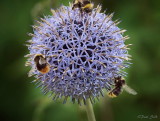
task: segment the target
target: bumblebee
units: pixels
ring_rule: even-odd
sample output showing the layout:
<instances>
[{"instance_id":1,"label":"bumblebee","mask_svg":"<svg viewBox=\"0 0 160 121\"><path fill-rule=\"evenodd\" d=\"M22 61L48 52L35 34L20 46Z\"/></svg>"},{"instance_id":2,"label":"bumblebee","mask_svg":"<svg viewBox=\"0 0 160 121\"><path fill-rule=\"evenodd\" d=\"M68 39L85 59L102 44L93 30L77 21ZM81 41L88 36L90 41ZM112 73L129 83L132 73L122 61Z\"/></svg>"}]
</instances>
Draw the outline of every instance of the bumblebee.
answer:
<instances>
[{"instance_id":1,"label":"bumblebee","mask_svg":"<svg viewBox=\"0 0 160 121\"><path fill-rule=\"evenodd\" d=\"M116 77L115 76L114 81L115 86L108 94L108 96L114 98L112 97L117 97L123 90L123 89L127 92L131 94L135 95L138 93L136 91L131 88L127 85L126 84L125 80L120 76Z\"/></svg>"},{"instance_id":2,"label":"bumblebee","mask_svg":"<svg viewBox=\"0 0 160 121\"><path fill-rule=\"evenodd\" d=\"M83 10L84 12L89 13L92 11L94 4L92 3L88 0L74 0L73 3L72 9L79 8L82 14Z\"/></svg>"},{"instance_id":3,"label":"bumblebee","mask_svg":"<svg viewBox=\"0 0 160 121\"><path fill-rule=\"evenodd\" d=\"M37 69L40 73L44 74L49 72L50 70L50 66L48 62L47 62L45 57L43 57L45 56L41 54L37 54L34 58L34 61Z\"/></svg>"},{"instance_id":4,"label":"bumblebee","mask_svg":"<svg viewBox=\"0 0 160 121\"><path fill-rule=\"evenodd\" d=\"M81 8L82 4L82 0L75 0L73 1L72 10L76 8Z\"/></svg>"}]
</instances>

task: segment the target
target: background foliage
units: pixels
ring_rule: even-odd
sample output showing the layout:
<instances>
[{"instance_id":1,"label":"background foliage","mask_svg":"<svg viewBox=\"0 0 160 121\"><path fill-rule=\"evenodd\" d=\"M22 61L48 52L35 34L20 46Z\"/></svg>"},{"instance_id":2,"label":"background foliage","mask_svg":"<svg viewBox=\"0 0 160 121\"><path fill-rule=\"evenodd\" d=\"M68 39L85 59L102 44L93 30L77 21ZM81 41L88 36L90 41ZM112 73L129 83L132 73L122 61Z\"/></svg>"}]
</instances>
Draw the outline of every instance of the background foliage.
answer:
<instances>
[{"instance_id":1,"label":"background foliage","mask_svg":"<svg viewBox=\"0 0 160 121\"><path fill-rule=\"evenodd\" d=\"M68 5L69 0L1 0L0 3L0 54L0 81L1 79L0 88L0 120L5 121L87 121L86 113L83 106L74 105L70 102L64 105L60 101L54 102L46 96L43 95L34 85L30 83L33 79L26 77L29 69L24 66L25 60L24 55L28 53L27 49L24 45L26 40L30 39L26 33L32 31L31 25L42 16L50 14L50 8L56 8L62 4ZM160 121L160 48L160 8L159 10L160 0L93 0L97 6L98 2L103 5L103 10L107 9L107 13L115 12L114 20L120 18L122 21L119 27L122 28L127 29L126 35L128 34L131 38L126 42L134 44L129 52L133 57L131 68L127 70L129 74L127 80L128 84L138 92L138 96L132 96L125 92L120 96L114 99L110 99L107 97L103 98L98 102L94 106L95 113L97 121L150 121L148 120L156 121Z\"/></svg>"}]
</instances>

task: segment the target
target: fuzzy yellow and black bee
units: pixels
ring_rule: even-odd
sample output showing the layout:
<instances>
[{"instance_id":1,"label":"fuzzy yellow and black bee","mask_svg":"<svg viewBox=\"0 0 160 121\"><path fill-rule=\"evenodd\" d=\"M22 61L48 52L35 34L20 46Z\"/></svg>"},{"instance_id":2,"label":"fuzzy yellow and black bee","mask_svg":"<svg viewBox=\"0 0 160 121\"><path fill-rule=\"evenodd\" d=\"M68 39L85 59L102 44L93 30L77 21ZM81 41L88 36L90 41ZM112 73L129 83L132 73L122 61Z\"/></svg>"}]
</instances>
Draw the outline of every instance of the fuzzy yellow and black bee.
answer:
<instances>
[{"instance_id":1,"label":"fuzzy yellow and black bee","mask_svg":"<svg viewBox=\"0 0 160 121\"><path fill-rule=\"evenodd\" d=\"M43 57L45 56L41 54L37 54L34 58L34 61L37 69L40 73L44 74L49 72L50 70L50 66L45 57Z\"/></svg>"},{"instance_id":2,"label":"fuzzy yellow and black bee","mask_svg":"<svg viewBox=\"0 0 160 121\"><path fill-rule=\"evenodd\" d=\"M123 89L127 92L131 94L135 95L138 93L136 91L131 88L127 85L126 84L125 79L124 79L120 76L114 78L114 85L115 83L114 87L115 86L108 94L108 96L114 98L112 97L117 97L123 90Z\"/></svg>"},{"instance_id":3,"label":"fuzzy yellow and black bee","mask_svg":"<svg viewBox=\"0 0 160 121\"><path fill-rule=\"evenodd\" d=\"M92 3L88 0L74 0L73 3L72 9L79 8L82 14L83 10L84 12L89 13L92 11L94 4Z\"/></svg>"}]
</instances>

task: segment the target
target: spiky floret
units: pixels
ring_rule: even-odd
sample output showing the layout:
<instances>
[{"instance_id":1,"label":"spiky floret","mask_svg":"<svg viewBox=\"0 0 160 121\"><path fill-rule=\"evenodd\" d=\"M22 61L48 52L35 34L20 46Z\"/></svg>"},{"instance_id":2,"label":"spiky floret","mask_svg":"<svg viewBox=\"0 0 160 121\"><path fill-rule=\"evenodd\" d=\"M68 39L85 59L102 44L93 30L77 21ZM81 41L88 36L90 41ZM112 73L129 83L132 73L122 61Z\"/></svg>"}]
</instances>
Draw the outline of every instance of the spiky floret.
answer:
<instances>
[{"instance_id":1,"label":"spiky floret","mask_svg":"<svg viewBox=\"0 0 160 121\"><path fill-rule=\"evenodd\" d=\"M29 57L26 64L32 67L31 71L29 72L29 76L34 75L36 79L35 81L39 88L40 86L44 93L51 92L53 95L53 99L64 97L64 104L69 97L73 102L77 101L80 105L82 99L85 102L87 98L90 98L91 102L93 102L95 97L98 98L101 94L103 97L103 89L109 90L114 82L112 78L119 76L124 76L127 74L122 70L130 65L124 60L129 60L129 56L127 50L127 45L124 44L125 40L129 38L127 36L123 37L122 35L125 30L121 30L116 26L119 22L111 21L113 14L108 15L100 12L102 6L97 6L97 8L94 8L90 14L85 13L81 14L79 10L77 9L72 10L71 6L67 7L63 6L56 10L57 11L51 10L53 15L42 18L38 26L33 26L34 30L34 34L29 34L33 38L27 42L29 42L28 50L29 48L29 54L25 57ZM36 54L41 54L45 56L46 60L50 66L50 71L44 74L40 73L35 67L34 58Z\"/></svg>"}]
</instances>

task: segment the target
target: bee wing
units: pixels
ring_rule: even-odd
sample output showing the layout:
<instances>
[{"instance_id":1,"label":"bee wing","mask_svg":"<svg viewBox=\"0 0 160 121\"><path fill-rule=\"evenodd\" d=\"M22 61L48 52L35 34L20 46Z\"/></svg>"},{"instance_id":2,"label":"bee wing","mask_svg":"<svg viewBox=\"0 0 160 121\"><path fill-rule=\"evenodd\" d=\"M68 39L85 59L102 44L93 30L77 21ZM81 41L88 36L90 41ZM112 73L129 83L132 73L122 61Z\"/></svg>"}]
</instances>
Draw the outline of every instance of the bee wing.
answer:
<instances>
[{"instance_id":1,"label":"bee wing","mask_svg":"<svg viewBox=\"0 0 160 121\"><path fill-rule=\"evenodd\" d=\"M130 94L135 95L138 93L127 85L125 85L124 84L123 89Z\"/></svg>"},{"instance_id":2,"label":"bee wing","mask_svg":"<svg viewBox=\"0 0 160 121\"><path fill-rule=\"evenodd\" d=\"M47 63L47 62L45 58L41 57L39 60L39 64L42 64L40 65L45 64Z\"/></svg>"}]
</instances>

